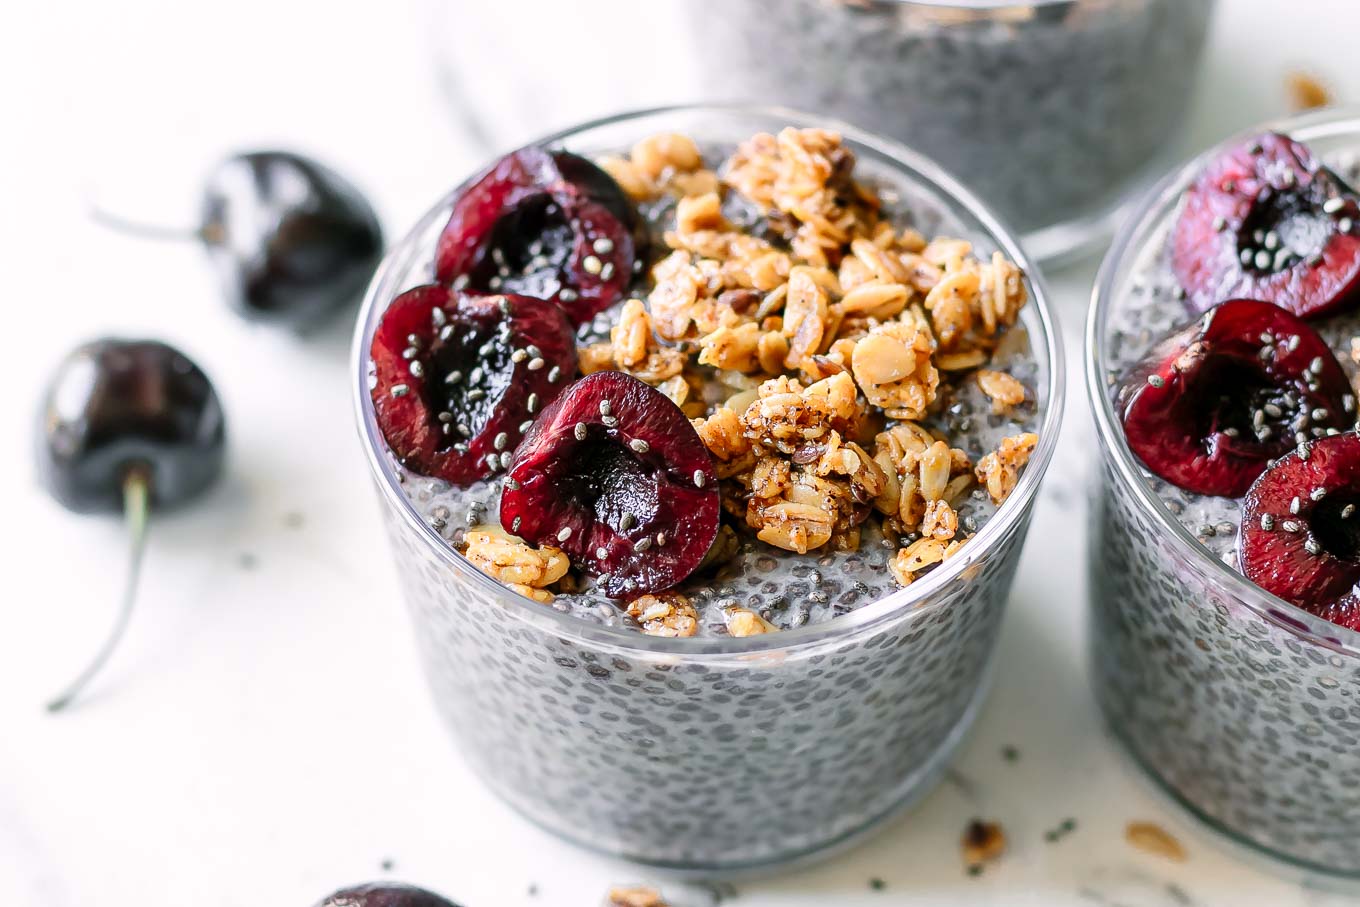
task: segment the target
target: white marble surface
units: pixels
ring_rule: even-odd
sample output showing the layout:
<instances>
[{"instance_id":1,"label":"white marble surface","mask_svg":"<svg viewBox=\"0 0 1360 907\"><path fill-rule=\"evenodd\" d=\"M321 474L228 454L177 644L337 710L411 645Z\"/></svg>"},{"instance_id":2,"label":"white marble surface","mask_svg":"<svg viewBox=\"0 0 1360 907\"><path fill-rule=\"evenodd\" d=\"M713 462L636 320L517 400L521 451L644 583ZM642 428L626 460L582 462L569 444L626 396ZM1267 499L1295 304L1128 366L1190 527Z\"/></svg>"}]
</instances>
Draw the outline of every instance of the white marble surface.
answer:
<instances>
[{"instance_id":1,"label":"white marble surface","mask_svg":"<svg viewBox=\"0 0 1360 907\"><path fill-rule=\"evenodd\" d=\"M278 143L314 150L363 184L395 233L485 154L446 109L429 61L425 10L414 0L375 5L243 0L229 4L131 0L116 4L12 4L0 29L0 204L0 258L7 315L3 458L4 618L0 638L0 904L57 907L305 907L343 883L389 875L437 888L469 907L595 905L609 884L647 878L647 872L573 849L532 828L481 789L461 766L425 698L351 421L346 372L347 324L305 341L242 324L222 309L196 249L136 242L95 229L82 214L86 194L145 219L187 224L195 209L198 173L227 148ZM949 784L869 843L822 866L740 886L740 905L1159 905L1329 904L1343 901L1235 862L1150 793L1118 758L1097 724L1084 668L1083 484L1092 454L1087 406L1074 379L1063 448L1041 501L1006 623L997 689L957 767L966 784ZM68 344L105 331L162 336L182 345L214 375L229 411L232 449L228 479L196 510L156 521L139 611L126 646L84 706L56 719L39 704L77 669L104 631L121 571L122 541L117 522L71 517L47 500L31 479L31 418L42 376ZM1306 64L1333 80L1347 99L1360 99L1360 71L1348 63L1360 12L1353 0L1225 0L1215 28L1205 82L1195 99L1198 142L1283 110L1282 72ZM961 873L955 840L974 814L1002 820L1013 843L1007 858L979 879ZM1133 851L1121 841L1126 820L1154 819L1184 838L1192 858L1179 867ZM1051 276L1076 378L1081 320L1093 262ZM519 66L552 65L552 52L528 43L487 79L511 79ZM1042 833L1070 816L1078 831L1054 845ZM709 903L697 892L675 889L681 907ZM1003 744L1021 749L1018 763L1000 758Z\"/></svg>"}]
</instances>

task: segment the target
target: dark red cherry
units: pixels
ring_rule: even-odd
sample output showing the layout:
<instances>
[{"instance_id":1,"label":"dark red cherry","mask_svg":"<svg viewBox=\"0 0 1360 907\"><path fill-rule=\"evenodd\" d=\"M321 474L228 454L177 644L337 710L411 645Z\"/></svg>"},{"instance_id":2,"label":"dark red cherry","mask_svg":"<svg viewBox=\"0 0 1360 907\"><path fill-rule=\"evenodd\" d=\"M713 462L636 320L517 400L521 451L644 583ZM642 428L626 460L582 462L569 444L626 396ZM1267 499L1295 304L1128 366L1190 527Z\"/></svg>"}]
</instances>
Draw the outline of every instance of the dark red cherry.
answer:
<instances>
[{"instance_id":1,"label":"dark red cherry","mask_svg":"<svg viewBox=\"0 0 1360 907\"><path fill-rule=\"evenodd\" d=\"M161 342L102 339L78 347L61 362L46 392L39 411L37 471L44 487L63 506L80 513L122 511L128 526L131 546L127 578L114 626L96 657L71 685L47 706L54 712L69 705L112 655L131 615L150 511L184 505L204 493L221 475L225 450L225 420L217 394L203 370L177 350Z\"/></svg>"},{"instance_id":2,"label":"dark red cherry","mask_svg":"<svg viewBox=\"0 0 1360 907\"><path fill-rule=\"evenodd\" d=\"M591 374L577 382L541 415L517 450L501 498L501 523L506 529L534 544L552 545L566 551L575 565L597 575L599 587L612 598L627 598L663 590L681 582L700 565L717 535L720 511L717 479L710 454L684 414L669 398L632 376L610 371Z\"/></svg>"},{"instance_id":3,"label":"dark red cherry","mask_svg":"<svg viewBox=\"0 0 1360 907\"><path fill-rule=\"evenodd\" d=\"M459 907L452 902L432 892L412 886L398 883L369 883L340 890L322 900L316 907Z\"/></svg>"},{"instance_id":4,"label":"dark red cherry","mask_svg":"<svg viewBox=\"0 0 1360 907\"><path fill-rule=\"evenodd\" d=\"M532 419L566 388L578 370L573 331L563 312L551 302L522 296L474 296L457 293L443 286L429 285L412 289L395 298L382 317L370 348L374 379L372 394L379 424L392 452L412 471L465 486L505 469Z\"/></svg>"},{"instance_id":5,"label":"dark red cherry","mask_svg":"<svg viewBox=\"0 0 1360 907\"><path fill-rule=\"evenodd\" d=\"M383 248L381 228L373 209L357 189L333 170L300 155L281 151L240 153L221 162L208 178L203 205L202 239L216 267L225 297L243 316L306 327L359 298L381 259Z\"/></svg>"},{"instance_id":6,"label":"dark red cherry","mask_svg":"<svg viewBox=\"0 0 1360 907\"><path fill-rule=\"evenodd\" d=\"M383 248L381 229L375 213L359 191L337 173L305 157L280 150L237 154L224 160L209 174L204 190L200 227L192 230L168 229L134 222L98 209L91 210L96 220L122 232L158 239L198 239L207 250L226 300L239 313L251 319L284 324L301 330L314 327L331 313L358 299L381 259Z\"/></svg>"},{"instance_id":7,"label":"dark red cherry","mask_svg":"<svg viewBox=\"0 0 1360 907\"><path fill-rule=\"evenodd\" d=\"M556 301L578 327L622 297L632 279L634 263L642 254L645 232L635 208L611 177L591 162L569 152L527 148L504 157L459 197L438 243L436 268L439 281L483 292L508 292Z\"/></svg>"},{"instance_id":8,"label":"dark red cherry","mask_svg":"<svg viewBox=\"0 0 1360 907\"><path fill-rule=\"evenodd\" d=\"M38 473L48 492L66 508L79 512L119 512L125 504L125 480L133 471L145 474L150 504L161 510L190 501L205 490L221 475L225 450L225 421L220 401L209 379L195 363L177 350L161 342L102 339L78 347L62 361L48 386L39 415Z\"/></svg>"},{"instance_id":9,"label":"dark red cherry","mask_svg":"<svg viewBox=\"0 0 1360 907\"><path fill-rule=\"evenodd\" d=\"M1313 317L1355 304L1360 298L1360 207L1355 192L1335 173L1318 162L1306 146L1278 133L1267 133L1250 140L1210 163L1186 192L1172 238L1172 263L1192 311L1203 312L1224 298L1245 297L1272 302L1301 317Z\"/></svg>"},{"instance_id":10,"label":"dark red cherry","mask_svg":"<svg viewBox=\"0 0 1360 907\"><path fill-rule=\"evenodd\" d=\"M1356 587L1360 580L1360 437L1352 431L1307 443L1279 460L1250 488L1244 503L1239 546L1239 566L1248 579L1277 596L1341 626L1360 631L1360 599Z\"/></svg>"},{"instance_id":11,"label":"dark red cherry","mask_svg":"<svg viewBox=\"0 0 1360 907\"><path fill-rule=\"evenodd\" d=\"M1266 468L1268 463L1300 442L1351 427L1355 420L1355 401L1342 368L1322 338L1305 323L1276 306L1255 300L1230 300L1163 340L1128 376L1119 396L1126 442L1152 472L1188 492L1239 497Z\"/></svg>"}]
</instances>

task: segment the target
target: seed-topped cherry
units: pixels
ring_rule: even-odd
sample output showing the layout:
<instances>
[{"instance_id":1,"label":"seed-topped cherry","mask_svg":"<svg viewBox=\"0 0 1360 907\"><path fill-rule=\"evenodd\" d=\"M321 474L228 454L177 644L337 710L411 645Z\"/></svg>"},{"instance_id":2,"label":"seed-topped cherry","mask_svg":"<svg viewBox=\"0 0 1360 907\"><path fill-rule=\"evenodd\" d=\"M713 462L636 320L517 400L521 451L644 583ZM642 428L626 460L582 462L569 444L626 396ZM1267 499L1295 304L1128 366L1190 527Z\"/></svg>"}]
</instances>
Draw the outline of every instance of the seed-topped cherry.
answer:
<instances>
[{"instance_id":1,"label":"seed-topped cherry","mask_svg":"<svg viewBox=\"0 0 1360 907\"><path fill-rule=\"evenodd\" d=\"M1304 322L1270 303L1252 300L1231 300L1215 307L1193 323L1167 337L1129 374L1119 396L1126 442L1152 472L1188 492L1236 497L1245 492L1271 461L1300 443L1354 426L1356 404L1344 372L1324 340Z\"/></svg>"},{"instance_id":2,"label":"seed-topped cherry","mask_svg":"<svg viewBox=\"0 0 1360 907\"><path fill-rule=\"evenodd\" d=\"M1203 312L1225 298L1244 297L1272 302L1301 317L1313 317L1360 303L1360 206L1355 191L1334 172L1318 162L1307 146L1276 133L1267 133L1251 139L1209 164L1186 192L1172 238L1172 264L1192 311Z\"/></svg>"},{"instance_id":3,"label":"seed-topped cherry","mask_svg":"<svg viewBox=\"0 0 1360 907\"><path fill-rule=\"evenodd\" d=\"M215 267L223 295L234 309L248 318L308 329L360 296L380 261L383 247L381 228L372 207L352 184L331 169L298 154L281 151L262 151L237 154L222 161L210 174L205 185L200 227L188 232L140 226L96 210L97 218L115 228L163 238L194 237L201 241Z\"/></svg>"},{"instance_id":4,"label":"seed-topped cherry","mask_svg":"<svg viewBox=\"0 0 1360 907\"><path fill-rule=\"evenodd\" d=\"M1239 546L1239 564L1244 575L1265 590L1334 623L1360 631L1360 497L1360 435L1350 431L1301 445L1265 472L1249 491L1244 504Z\"/></svg>"},{"instance_id":5,"label":"seed-topped cherry","mask_svg":"<svg viewBox=\"0 0 1360 907\"><path fill-rule=\"evenodd\" d=\"M54 712L71 703L112 654L130 619L150 511L180 506L198 497L216 481L222 470L225 447L225 422L219 398L205 373L181 352L160 342L105 339L81 345L64 359L48 387L39 414L38 476L51 495L66 508L81 513L122 511L130 531L131 557L123 599L112 631L93 661L64 692L48 705Z\"/></svg>"},{"instance_id":6,"label":"seed-topped cherry","mask_svg":"<svg viewBox=\"0 0 1360 907\"><path fill-rule=\"evenodd\" d=\"M578 371L573 330L562 310L547 300L511 295L471 296L433 284L406 291L388 305L369 349L373 366L372 395L379 425L393 453L412 471L465 486L505 470L532 420L566 388Z\"/></svg>"},{"instance_id":7,"label":"seed-topped cherry","mask_svg":"<svg viewBox=\"0 0 1360 907\"><path fill-rule=\"evenodd\" d=\"M503 490L500 511L502 527L532 543L552 545L565 551L576 565L596 575L599 588L611 598L627 598L663 590L687 578L702 562L719 531L720 501L712 458L690 422L668 397L637 379L619 372L596 372L575 383L536 421L517 450Z\"/></svg>"},{"instance_id":8,"label":"seed-topped cherry","mask_svg":"<svg viewBox=\"0 0 1360 907\"><path fill-rule=\"evenodd\" d=\"M316 907L459 907L452 902L430 891L413 886L399 883L371 883L339 890L322 900Z\"/></svg>"},{"instance_id":9,"label":"seed-topped cherry","mask_svg":"<svg viewBox=\"0 0 1360 907\"><path fill-rule=\"evenodd\" d=\"M572 153L530 147L503 157L456 200L450 219L438 242L437 271L439 281L484 292L507 292L554 300L578 327L622 297L632 279L634 266L644 254L646 231L638 212L615 181L595 164Z\"/></svg>"}]
</instances>

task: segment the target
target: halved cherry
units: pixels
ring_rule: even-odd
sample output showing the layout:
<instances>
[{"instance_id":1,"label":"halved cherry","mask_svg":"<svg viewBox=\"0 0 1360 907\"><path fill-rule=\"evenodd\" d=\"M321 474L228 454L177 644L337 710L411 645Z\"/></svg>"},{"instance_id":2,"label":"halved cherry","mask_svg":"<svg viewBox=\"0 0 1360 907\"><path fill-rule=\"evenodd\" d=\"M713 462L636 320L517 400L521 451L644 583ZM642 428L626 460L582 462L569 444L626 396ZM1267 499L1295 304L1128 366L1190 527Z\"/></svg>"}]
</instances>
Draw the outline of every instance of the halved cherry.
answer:
<instances>
[{"instance_id":1,"label":"halved cherry","mask_svg":"<svg viewBox=\"0 0 1360 907\"><path fill-rule=\"evenodd\" d=\"M520 296L473 296L458 294L443 286L426 285L402 293L389 305L374 335L370 353L374 368L373 398L380 427L393 453L411 470L464 486L509 467L512 452L529 427L528 423L567 387L577 370L573 330L562 311L549 301Z\"/></svg>"},{"instance_id":2,"label":"halved cherry","mask_svg":"<svg viewBox=\"0 0 1360 907\"><path fill-rule=\"evenodd\" d=\"M596 372L575 383L541 414L516 452L501 498L501 522L507 530L533 543L553 545L567 552L574 564L598 575L598 585L609 597L626 598L667 589L689 576L703 560L718 533L720 507L717 479L710 454L685 415L669 398L637 379L619 372Z\"/></svg>"},{"instance_id":3,"label":"halved cherry","mask_svg":"<svg viewBox=\"0 0 1360 907\"><path fill-rule=\"evenodd\" d=\"M438 243L436 269L439 281L486 292L511 292L556 301L576 325L581 325L622 297L632 279L635 260L643 254L646 231L635 208L613 179L593 163L571 153L530 147L505 156L459 198Z\"/></svg>"},{"instance_id":4,"label":"halved cherry","mask_svg":"<svg viewBox=\"0 0 1360 907\"><path fill-rule=\"evenodd\" d=\"M1299 443L1353 426L1356 403L1342 368L1322 338L1306 324L1273 304L1254 300L1231 300L1215 307L1197 321L1166 338L1129 375L1119 397L1127 443L1154 474L1190 492L1236 497L1245 492L1271 461Z\"/></svg>"},{"instance_id":5,"label":"halved cherry","mask_svg":"<svg viewBox=\"0 0 1360 907\"><path fill-rule=\"evenodd\" d=\"M1360 581L1360 434L1346 432L1300 446L1265 472L1249 491L1244 504L1239 547L1239 564L1244 575L1265 590L1338 625L1360 630L1360 595L1355 588Z\"/></svg>"},{"instance_id":6,"label":"halved cherry","mask_svg":"<svg viewBox=\"0 0 1360 907\"><path fill-rule=\"evenodd\" d=\"M1340 177L1317 161L1306 146L1278 133L1264 133L1210 163L1187 191L1172 236L1172 263L1191 311L1203 312L1224 298L1247 297L1272 302L1301 317L1312 317L1360 302L1360 204L1355 193Z\"/></svg>"}]
</instances>

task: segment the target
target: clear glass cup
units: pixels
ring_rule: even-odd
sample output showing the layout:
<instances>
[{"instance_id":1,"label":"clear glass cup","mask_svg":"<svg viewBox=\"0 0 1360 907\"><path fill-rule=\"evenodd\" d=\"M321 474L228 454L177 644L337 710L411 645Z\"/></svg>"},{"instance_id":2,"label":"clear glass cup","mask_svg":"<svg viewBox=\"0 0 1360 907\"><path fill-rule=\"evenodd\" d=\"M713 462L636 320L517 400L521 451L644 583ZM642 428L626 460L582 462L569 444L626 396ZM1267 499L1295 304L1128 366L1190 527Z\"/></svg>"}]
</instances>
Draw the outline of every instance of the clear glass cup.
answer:
<instances>
[{"instance_id":1,"label":"clear glass cup","mask_svg":"<svg viewBox=\"0 0 1360 907\"><path fill-rule=\"evenodd\" d=\"M496 141L520 141L541 130L630 105L656 101L761 101L828 115L903 142L943 162L1024 237L1028 251L1042 261L1054 261L1104 241L1118 221L1122 205L1182 157L1181 128L1198 71L1214 0L663 0L584 0L564 5L512 0L480 5L431 0L431 38L439 71L458 113ZM506 69L503 62L533 43L570 49L562 66ZM490 68L505 75L492 86L476 77Z\"/></svg>"},{"instance_id":2,"label":"clear glass cup","mask_svg":"<svg viewBox=\"0 0 1360 907\"><path fill-rule=\"evenodd\" d=\"M1031 300L1021 318L1039 367L1040 442L1010 499L959 554L905 590L828 622L758 637L665 639L588 622L523 599L470 566L409 503L374 418L367 380L370 339L385 306L399 291L431 279L433 248L459 190L446 195L390 252L369 289L356 334L354 371L357 417L433 699L471 767L504 799L535 822L584 846L649 864L704 873L747 870L827 851L854 838L923 795L935 784L976 715L988 685L997 633L1038 488L1057 441L1063 388L1062 352L1044 288L1023 252L986 208L935 164L905 148L823 119L780 109L699 107L628 113L544 138L541 142L589 154L622 149L659 131L684 131L704 143L731 143L788 125L839 128L865 172L894 182L923 229L968 237L984 256L999 249L1027 271Z\"/></svg>"},{"instance_id":3,"label":"clear glass cup","mask_svg":"<svg viewBox=\"0 0 1360 907\"><path fill-rule=\"evenodd\" d=\"M1090 656L1097 700L1113 733L1155 784L1243 852L1271 857L1273 866L1333 880L1360 881L1360 634L1322 620L1260 589L1198 543L1161 501L1125 442L1111 396L1119 377L1112 368L1113 313L1126 301L1139 276L1134 263L1176 214L1181 194L1208 160L1243 139L1237 136L1172 172L1147 196L1114 241L1098 277L1086 330L1086 377L1102 455L1093 494L1090 541L1091 615ZM1308 143L1320 154L1360 150L1360 116L1355 112L1326 111L1266 125Z\"/></svg>"}]
</instances>

